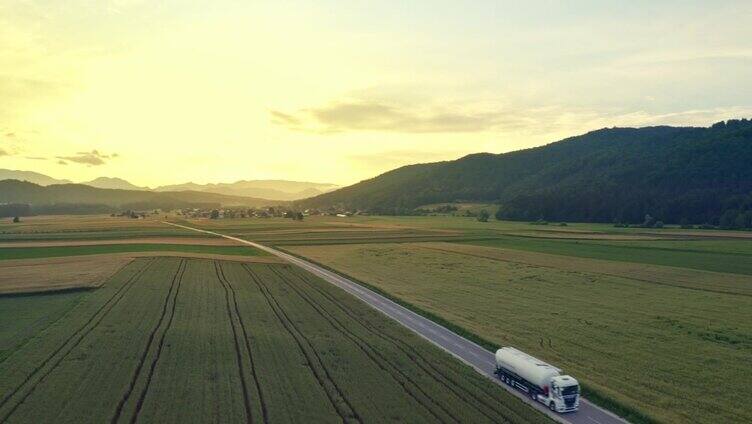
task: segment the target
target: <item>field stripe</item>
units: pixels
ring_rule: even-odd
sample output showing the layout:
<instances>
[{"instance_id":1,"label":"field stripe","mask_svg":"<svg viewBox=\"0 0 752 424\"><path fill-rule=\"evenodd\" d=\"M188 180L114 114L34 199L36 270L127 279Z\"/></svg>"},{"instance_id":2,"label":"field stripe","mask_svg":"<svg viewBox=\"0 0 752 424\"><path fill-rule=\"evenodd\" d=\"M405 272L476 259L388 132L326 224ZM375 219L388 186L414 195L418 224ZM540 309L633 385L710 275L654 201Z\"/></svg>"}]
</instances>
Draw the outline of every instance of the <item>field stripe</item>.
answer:
<instances>
[{"instance_id":1,"label":"field stripe","mask_svg":"<svg viewBox=\"0 0 752 424\"><path fill-rule=\"evenodd\" d=\"M581 270L583 273L608 276L650 284L694 291L735 296L752 297L752 293L747 293L728 290L715 289L708 287L701 287L690 285L694 283L679 280L675 283L664 281L658 281L654 279L640 278L623 273L613 272L609 272L593 268ZM444 248L419 244L413 246L422 249L483 259L498 262L519 264L534 268L546 268L556 270L560 270L560 268L543 264L535 264L521 260L507 259L499 257L464 251ZM697 271L705 273L720 272L701 269L655 264L646 264L655 267L672 268ZM573 257L582 260L590 260L595 263L608 261L634 264L637 262L629 262L606 259ZM566 255L537 252L533 252L541 255L562 256ZM497 249L504 251L499 248L480 246L489 249ZM523 249L517 251L526 252Z\"/></svg>"},{"instance_id":2,"label":"field stripe","mask_svg":"<svg viewBox=\"0 0 752 424\"><path fill-rule=\"evenodd\" d=\"M456 380L439 368L425 365L431 363L411 345L378 329L367 321L356 315L338 299L301 273L293 270L293 275L320 294L355 322L375 336L389 342L413 361L421 369L464 401L470 403L460 390L455 389L462 386ZM466 393L474 400L497 414L499 414L506 419L505 415L513 415L522 420L525 419L515 411L506 407L494 397L489 387L485 387L472 381L467 381L487 395L489 399L484 399L471 392ZM479 409L488 419L497 420L490 416Z\"/></svg>"},{"instance_id":3,"label":"field stripe","mask_svg":"<svg viewBox=\"0 0 752 424\"><path fill-rule=\"evenodd\" d=\"M396 383L400 385L407 395L420 405L436 419L442 422L447 421L437 414L432 406L419 398L418 394L426 398L436 407L441 410L455 422L460 422L460 420L444 407L441 403L427 394L420 386L401 370L397 368L376 349L363 339L352 332L343 324L328 312L318 303L312 300L309 296L305 295L292 283L274 267L267 267L274 273L303 300L308 304L337 331L352 342L377 366L391 377ZM418 391L417 395L414 391Z\"/></svg>"},{"instance_id":4,"label":"field stripe","mask_svg":"<svg viewBox=\"0 0 752 424\"><path fill-rule=\"evenodd\" d=\"M36 367L18 387L6 395L0 403L0 409L28 383L31 384L30 388L16 404L5 414L0 419L0 423L5 422L26 399L33 393L35 389L62 361L89 333L95 329L104 318L124 296L125 294L155 261L152 259L140 269L135 272L85 323L54 351L39 365ZM46 372L42 374L36 382L30 383L30 380L42 369L76 337L79 337L69 346L71 347L59 357Z\"/></svg>"},{"instance_id":5,"label":"field stripe","mask_svg":"<svg viewBox=\"0 0 752 424\"><path fill-rule=\"evenodd\" d=\"M169 312L169 317L160 336L156 351L148 372L144 386L138 398L133 416L131 418L130 423L132 424L137 421L150 387L153 376L164 346L165 338L172 324L175 313L176 304L185 271L187 262L184 258L181 262L182 270L177 280L176 288L172 297L172 304L170 309L165 302L165 310ZM168 293L168 303L170 298Z\"/></svg>"},{"instance_id":6,"label":"field stripe","mask_svg":"<svg viewBox=\"0 0 752 424\"><path fill-rule=\"evenodd\" d=\"M172 279L170 287L166 295L161 315L157 323L152 330L150 334L137 366L134 372L127 388L123 396L119 402L110 422L115 423L120 419L124 406L129 399L134 389L139 376L145 363L157 332L161 326L167 313L169 300L173 292L176 282L181 279L186 267L186 261L182 259Z\"/></svg>"},{"instance_id":7,"label":"field stripe","mask_svg":"<svg viewBox=\"0 0 752 424\"><path fill-rule=\"evenodd\" d=\"M362 423L361 419L349 401L333 379L312 344L290 319L277 301L260 278L253 272L247 264L242 264L250 276L252 281L256 284L272 310L288 332L293 338L306 359L306 361L314 376L326 394L334 408L345 423L354 422ZM308 349L305 348L304 344L308 345Z\"/></svg>"},{"instance_id":8,"label":"field stripe","mask_svg":"<svg viewBox=\"0 0 752 424\"><path fill-rule=\"evenodd\" d=\"M255 364L248 339L248 334L241 318L237 302L237 294L225 275L220 262L213 261L218 280L224 289L227 306L227 311L233 333L236 353L242 386L247 417L249 422L253 422L253 418L245 375L239 339L238 330L235 325L236 319L243 334L244 343L249 359L249 363L261 406L263 423L268 423L268 413L266 405L264 401L262 390L256 374ZM230 298L232 298L233 310L231 306Z\"/></svg>"}]
</instances>

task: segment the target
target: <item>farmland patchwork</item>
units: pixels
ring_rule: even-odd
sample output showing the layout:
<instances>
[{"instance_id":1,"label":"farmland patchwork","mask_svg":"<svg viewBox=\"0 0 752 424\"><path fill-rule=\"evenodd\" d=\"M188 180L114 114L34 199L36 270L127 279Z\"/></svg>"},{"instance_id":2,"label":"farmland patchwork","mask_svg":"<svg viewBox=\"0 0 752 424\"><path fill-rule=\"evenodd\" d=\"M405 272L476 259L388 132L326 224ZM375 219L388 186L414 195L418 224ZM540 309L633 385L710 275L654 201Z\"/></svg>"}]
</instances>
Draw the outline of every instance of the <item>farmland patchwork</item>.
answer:
<instances>
[{"instance_id":1,"label":"farmland patchwork","mask_svg":"<svg viewBox=\"0 0 752 424\"><path fill-rule=\"evenodd\" d=\"M456 360L337 289L311 275L287 265L179 258L141 258L131 262L101 287L58 303L55 315L18 331L0 331L0 345L10 349L0 360L0 422L387 422L545 422L546 418ZM29 301L29 297L3 298L4 305ZM41 308L55 295L42 295L36 301Z\"/></svg>"}]
</instances>

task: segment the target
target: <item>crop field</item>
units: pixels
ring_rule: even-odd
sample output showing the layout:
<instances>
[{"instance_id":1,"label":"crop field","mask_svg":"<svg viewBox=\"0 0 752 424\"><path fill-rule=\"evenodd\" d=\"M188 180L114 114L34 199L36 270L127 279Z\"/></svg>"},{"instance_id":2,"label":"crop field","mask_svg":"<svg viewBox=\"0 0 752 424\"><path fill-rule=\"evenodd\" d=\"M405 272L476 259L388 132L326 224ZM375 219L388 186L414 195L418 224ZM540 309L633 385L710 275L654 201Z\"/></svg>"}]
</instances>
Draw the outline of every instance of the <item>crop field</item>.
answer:
<instances>
[{"instance_id":1,"label":"crop field","mask_svg":"<svg viewBox=\"0 0 752 424\"><path fill-rule=\"evenodd\" d=\"M744 390L728 389L746 386L752 377L752 316L751 277L737 274L719 274L688 269L595 260L448 243L403 243L326 246L287 246L286 250L309 258L372 286L391 296L458 326L492 344L515 346L560 366L581 380L589 394L617 402L661 422L751 422L752 416Z\"/></svg>"},{"instance_id":2,"label":"crop field","mask_svg":"<svg viewBox=\"0 0 752 424\"><path fill-rule=\"evenodd\" d=\"M329 284L289 265L175 258L143 258L130 263L96 291L0 298L0 346L4 348L0 361L0 422L349 422L544 422L548 419L442 351ZM5 319L28 309L21 319Z\"/></svg>"},{"instance_id":3,"label":"crop field","mask_svg":"<svg viewBox=\"0 0 752 424\"><path fill-rule=\"evenodd\" d=\"M80 216L51 216L23 217L20 223L12 223L9 219L0 222L0 241L57 240L85 240L108 239L122 239L148 237L198 237L197 233L175 227L165 226L158 217L143 219L134 219L123 217L111 217L107 215L82 215Z\"/></svg>"},{"instance_id":4,"label":"crop field","mask_svg":"<svg viewBox=\"0 0 752 424\"><path fill-rule=\"evenodd\" d=\"M265 252L246 246L224 246L210 245L153 243L145 244L136 243L132 244L112 244L60 246L30 247L0 247L0 260L7 259L25 259L55 257L89 255L125 253L136 252L179 252L205 254L251 256L267 256Z\"/></svg>"}]
</instances>

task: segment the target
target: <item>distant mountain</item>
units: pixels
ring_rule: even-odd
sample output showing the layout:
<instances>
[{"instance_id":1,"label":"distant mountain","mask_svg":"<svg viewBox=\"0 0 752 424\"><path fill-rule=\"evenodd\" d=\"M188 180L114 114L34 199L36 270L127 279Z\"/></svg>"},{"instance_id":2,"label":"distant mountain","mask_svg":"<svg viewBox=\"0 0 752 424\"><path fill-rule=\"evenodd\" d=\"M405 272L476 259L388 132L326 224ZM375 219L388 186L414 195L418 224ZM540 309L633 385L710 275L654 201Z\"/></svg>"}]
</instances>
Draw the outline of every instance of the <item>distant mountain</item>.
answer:
<instances>
[{"instance_id":1,"label":"distant mountain","mask_svg":"<svg viewBox=\"0 0 752 424\"><path fill-rule=\"evenodd\" d=\"M318 195L336 189L338 186L332 184L278 180L242 180L234 183L201 184L190 183L157 187L154 191L190 190L240 196L246 196L255 197L273 200L288 201L301 199Z\"/></svg>"},{"instance_id":2,"label":"distant mountain","mask_svg":"<svg viewBox=\"0 0 752 424\"><path fill-rule=\"evenodd\" d=\"M45 186L53 184L62 184L71 183L71 181L63 179L56 179L43 174L31 171L0 169L0 180L12 179L22 181L27 181L36 184Z\"/></svg>"},{"instance_id":3,"label":"distant mountain","mask_svg":"<svg viewBox=\"0 0 752 424\"><path fill-rule=\"evenodd\" d=\"M242 180L234 183L198 184L190 182L184 184L168 185L157 187L153 191L163 192L170 191L192 191L221 194L232 196L249 197L272 200L283 201L297 200L319 195L335 189L339 187L333 184L279 180ZM0 180L14 180L25 181L44 186L56 184L71 184L71 180L56 179L43 174L31 171L0 169ZM79 183L90 187L110 189L149 191L149 187L137 186L121 178L100 177L93 180Z\"/></svg>"},{"instance_id":4,"label":"distant mountain","mask_svg":"<svg viewBox=\"0 0 752 424\"><path fill-rule=\"evenodd\" d=\"M97 188L110 189L133 190L151 190L147 187L140 187L133 184L123 179L119 178L104 177L100 177L90 181L80 183L82 184Z\"/></svg>"},{"instance_id":5,"label":"distant mountain","mask_svg":"<svg viewBox=\"0 0 752 424\"><path fill-rule=\"evenodd\" d=\"M15 180L2 180L0 184L0 204L29 204L33 213L73 213L106 212L130 209L140 210L197 207L210 208L228 206L238 206L255 207L272 205L280 202L255 198L191 191L167 192L157 192L138 190L103 189L81 184L67 184L43 186L28 182Z\"/></svg>"},{"instance_id":6,"label":"distant mountain","mask_svg":"<svg viewBox=\"0 0 752 424\"><path fill-rule=\"evenodd\" d=\"M325 207L336 206L382 213L403 213L420 205L460 201L495 202L500 204L499 217L529 220L543 219L552 220L608 222L616 221L633 223L642 222L646 214L667 222L711 223L724 225L736 221L736 227L752 227L752 120L729 120L707 128L679 127L615 128L598 130L540 147L503 154L474 154L452 161L405 166L348 187L298 202L301 207Z\"/></svg>"}]
</instances>

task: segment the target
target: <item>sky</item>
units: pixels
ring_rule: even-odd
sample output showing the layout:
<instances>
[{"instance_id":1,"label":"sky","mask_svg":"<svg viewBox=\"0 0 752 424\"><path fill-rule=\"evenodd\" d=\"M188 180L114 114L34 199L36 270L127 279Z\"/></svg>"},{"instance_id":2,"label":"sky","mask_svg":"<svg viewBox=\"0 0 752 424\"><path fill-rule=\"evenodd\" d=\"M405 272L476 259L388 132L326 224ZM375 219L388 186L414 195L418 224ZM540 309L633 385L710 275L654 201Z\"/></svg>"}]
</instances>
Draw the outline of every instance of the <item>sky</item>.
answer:
<instances>
[{"instance_id":1,"label":"sky","mask_svg":"<svg viewBox=\"0 0 752 424\"><path fill-rule=\"evenodd\" d=\"M721 120L752 116L752 1L633 1L403 1L95 0L3 0L0 4L0 168L30 170L79 182L103 176L124 178L137 185L153 186L191 181L201 183L268 178L350 184L406 164L453 159L480 151L499 153L533 147L603 127L665 125L706 126Z\"/></svg>"}]
</instances>

